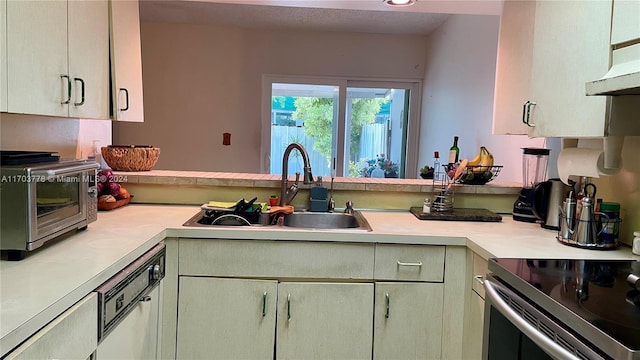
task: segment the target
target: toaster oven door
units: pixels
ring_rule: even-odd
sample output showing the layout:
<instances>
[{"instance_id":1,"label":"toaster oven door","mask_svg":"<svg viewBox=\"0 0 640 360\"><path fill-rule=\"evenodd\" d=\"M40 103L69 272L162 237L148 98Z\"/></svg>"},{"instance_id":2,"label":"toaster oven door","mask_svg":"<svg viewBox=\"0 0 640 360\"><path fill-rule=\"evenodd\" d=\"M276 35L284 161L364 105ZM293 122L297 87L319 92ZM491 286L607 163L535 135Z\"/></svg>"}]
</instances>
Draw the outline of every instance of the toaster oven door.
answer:
<instances>
[{"instance_id":1,"label":"toaster oven door","mask_svg":"<svg viewBox=\"0 0 640 360\"><path fill-rule=\"evenodd\" d=\"M30 181L29 193L30 235L26 250L32 250L40 246L46 241L74 229L87 227L89 211L87 205L91 197L95 197L98 194L90 194L90 188L95 191L95 175L98 165L94 163L81 163L79 164L46 170L40 169L31 171L30 177L36 181Z\"/></svg>"}]
</instances>

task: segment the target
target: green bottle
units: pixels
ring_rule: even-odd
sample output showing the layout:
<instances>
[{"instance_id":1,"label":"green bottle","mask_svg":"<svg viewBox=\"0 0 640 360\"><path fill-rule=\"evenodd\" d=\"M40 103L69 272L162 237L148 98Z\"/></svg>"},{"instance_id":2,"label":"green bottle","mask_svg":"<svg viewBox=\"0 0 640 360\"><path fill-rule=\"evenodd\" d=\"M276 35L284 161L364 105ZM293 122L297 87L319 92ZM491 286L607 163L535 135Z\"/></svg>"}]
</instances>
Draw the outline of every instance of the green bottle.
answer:
<instances>
[{"instance_id":1,"label":"green bottle","mask_svg":"<svg viewBox=\"0 0 640 360\"><path fill-rule=\"evenodd\" d=\"M458 136L454 136L454 141L452 146L449 151L449 156L448 161L449 165L451 165L457 163L459 159L459 151L460 151L457 145L458 141Z\"/></svg>"}]
</instances>

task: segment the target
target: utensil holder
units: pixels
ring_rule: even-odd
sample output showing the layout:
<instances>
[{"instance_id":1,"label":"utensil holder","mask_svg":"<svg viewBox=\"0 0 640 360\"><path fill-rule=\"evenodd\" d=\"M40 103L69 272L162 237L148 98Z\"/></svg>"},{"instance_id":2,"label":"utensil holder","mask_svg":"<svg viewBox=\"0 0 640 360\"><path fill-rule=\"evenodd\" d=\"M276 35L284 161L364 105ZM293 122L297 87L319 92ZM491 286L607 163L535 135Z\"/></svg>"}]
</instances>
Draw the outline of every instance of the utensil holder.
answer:
<instances>
[{"instance_id":1,"label":"utensil holder","mask_svg":"<svg viewBox=\"0 0 640 360\"><path fill-rule=\"evenodd\" d=\"M444 212L453 211L454 197L454 192L455 186L453 182L449 177L445 165L443 165L444 169L437 180L434 176L433 183L433 189L431 211Z\"/></svg>"},{"instance_id":2,"label":"utensil holder","mask_svg":"<svg viewBox=\"0 0 640 360\"><path fill-rule=\"evenodd\" d=\"M560 230L558 231L557 240L566 245L587 249L598 250L610 250L618 248L620 245L619 236L622 219L618 218L614 219L587 220L568 219L564 214L559 214L560 222ZM587 243L579 242L576 236L578 227L583 226L591 226L595 225L597 231L597 235L595 241ZM611 229L611 237L608 236L609 232L605 233L605 226ZM573 226L570 226L572 222Z\"/></svg>"}]
</instances>

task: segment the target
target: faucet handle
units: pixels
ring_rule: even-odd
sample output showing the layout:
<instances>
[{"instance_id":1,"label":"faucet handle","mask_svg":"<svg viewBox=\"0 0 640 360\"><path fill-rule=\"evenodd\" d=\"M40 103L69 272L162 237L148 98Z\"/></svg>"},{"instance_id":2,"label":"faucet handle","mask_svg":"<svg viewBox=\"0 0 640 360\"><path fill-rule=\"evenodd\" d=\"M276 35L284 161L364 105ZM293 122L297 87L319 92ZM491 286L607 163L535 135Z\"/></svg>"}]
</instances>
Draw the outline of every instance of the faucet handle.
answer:
<instances>
[{"instance_id":1,"label":"faucet handle","mask_svg":"<svg viewBox=\"0 0 640 360\"><path fill-rule=\"evenodd\" d=\"M346 206L344 212L344 213L351 214L355 213L354 212L353 205L352 201L348 201L346 202Z\"/></svg>"}]
</instances>

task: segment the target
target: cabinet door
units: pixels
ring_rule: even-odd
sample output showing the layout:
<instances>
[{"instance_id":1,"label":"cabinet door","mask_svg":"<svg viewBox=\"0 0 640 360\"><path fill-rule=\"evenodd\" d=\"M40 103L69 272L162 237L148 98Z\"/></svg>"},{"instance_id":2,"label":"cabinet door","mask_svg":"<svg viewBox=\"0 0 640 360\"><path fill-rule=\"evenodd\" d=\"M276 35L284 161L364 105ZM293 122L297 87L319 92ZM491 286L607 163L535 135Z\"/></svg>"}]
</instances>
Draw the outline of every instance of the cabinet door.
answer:
<instances>
[{"instance_id":1,"label":"cabinet door","mask_svg":"<svg viewBox=\"0 0 640 360\"><path fill-rule=\"evenodd\" d=\"M640 39L640 21L638 20L640 17L640 0L614 0L613 9L613 15L611 35L611 44L613 45L622 43L633 40Z\"/></svg>"},{"instance_id":2,"label":"cabinet door","mask_svg":"<svg viewBox=\"0 0 640 360\"><path fill-rule=\"evenodd\" d=\"M111 56L111 63L113 114L114 120L140 122L144 121L143 106L142 66L140 32L140 26L138 0L110 0L110 9L111 34L110 38Z\"/></svg>"},{"instance_id":3,"label":"cabinet door","mask_svg":"<svg viewBox=\"0 0 640 360\"><path fill-rule=\"evenodd\" d=\"M86 118L109 119L109 17L107 0L91 0L89 1L68 1L69 57L69 75L72 81L72 98L69 109L69 117Z\"/></svg>"},{"instance_id":4,"label":"cabinet door","mask_svg":"<svg viewBox=\"0 0 640 360\"><path fill-rule=\"evenodd\" d=\"M7 110L7 38L6 26L7 2L6 0L0 0L0 112L6 112Z\"/></svg>"},{"instance_id":5,"label":"cabinet door","mask_svg":"<svg viewBox=\"0 0 640 360\"><path fill-rule=\"evenodd\" d=\"M374 359L437 359L441 358L444 285L439 283L385 283L377 282L375 286L374 337Z\"/></svg>"},{"instance_id":6,"label":"cabinet door","mask_svg":"<svg viewBox=\"0 0 640 360\"><path fill-rule=\"evenodd\" d=\"M179 288L177 339L176 359L273 359L276 311L277 282L273 281L198 277L179 277Z\"/></svg>"},{"instance_id":7,"label":"cabinet door","mask_svg":"<svg viewBox=\"0 0 640 360\"><path fill-rule=\"evenodd\" d=\"M8 92L7 107L8 112L58 116L64 117L68 116L68 107L67 103L70 99L70 83L68 79L67 42L67 1L7 1L7 55Z\"/></svg>"},{"instance_id":8,"label":"cabinet door","mask_svg":"<svg viewBox=\"0 0 640 360\"><path fill-rule=\"evenodd\" d=\"M97 297L96 293L91 293L70 308L40 330L3 359L8 360L16 360L23 359L27 360L40 359L87 359L96 350L98 329L97 325L98 309Z\"/></svg>"},{"instance_id":9,"label":"cabinet door","mask_svg":"<svg viewBox=\"0 0 640 360\"><path fill-rule=\"evenodd\" d=\"M373 304L373 284L357 283L280 283L278 290L278 309L276 359L370 359L372 354L373 320L372 316Z\"/></svg>"},{"instance_id":10,"label":"cabinet door","mask_svg":"<svg viewBox=\"0 0 640 360\"><path fill-rule=\"evenodd\" d=\"M485 302L483 298L478 295L475 291L472 291L468 302L468 312L466 322L465 335L466 333L465 344L463 348L463 357L466 359L482 359L482 353L483 332L484 320L484 308Z\"/></svg>"},{"instance_id":11,"label":"cabinet door","mask_svg":"<svg viewBox=\"0 0 640 360\"><path fill-rule=\"evenodd\" d=\"M480 359L482 355L483 327L484 321L484 290L482 282L488 272L488 261L473 252L469 252L468 258L472 264L469 268L467 283L470 285L465 293L466 298L465 303L465 320L464 337L463 358L468 359Z\"/></svg>"},{"instance_id":12,"label":"cabinet door","mask_svg":"<svg viewBox=\"0 0 640 360\"><path fill-rule=\"evenodd\" d=\"M532 115L532 123L536 124L532 131L531 136L562 137L605 136L607 96L585 96L585 83L599 78L609 70L609 46L612 3L608 1L540 1L536 2L532 75L532 100L536 103Z\"/></svg>"},{"instance_id":13,"label":"cabinet door","mask_svg":"<svg viewBox=\"0 0 640 360\"><path fill-rule=\"evenodd\" d=\"M122 359L157 359L159 315L160 303L160 287L156 287L144 300L139 302L135 309L125 317L125 318L115 329L104 338L98 347L95 360Z\"/></svg>"},{"instance_id":14,"label":"cabinet door","mask_svg":"<svg viewBox=\"0 0 640 360\"><path fill-rule=\"evenodd\" d=\"M531 99L531 74L533 46L533 37L535 17L535 1L506 0L503 5L503 9L500 24L496 69L494 101L493 134L528 134L529 128L522 120L522 111L524 103Z\"/></svg>"}]
</instances>

